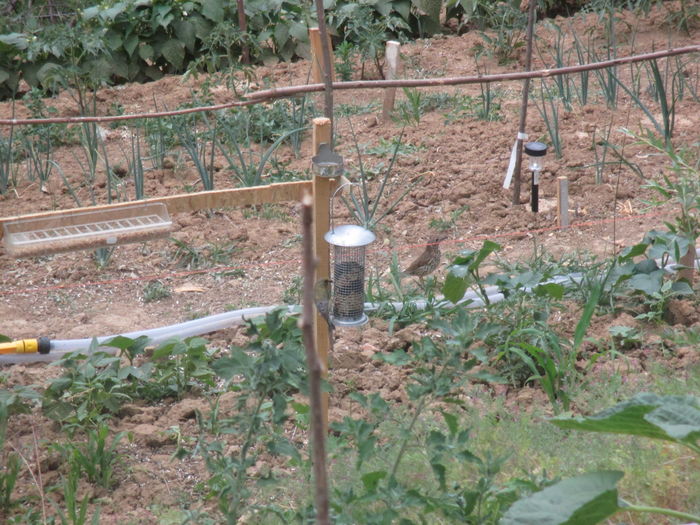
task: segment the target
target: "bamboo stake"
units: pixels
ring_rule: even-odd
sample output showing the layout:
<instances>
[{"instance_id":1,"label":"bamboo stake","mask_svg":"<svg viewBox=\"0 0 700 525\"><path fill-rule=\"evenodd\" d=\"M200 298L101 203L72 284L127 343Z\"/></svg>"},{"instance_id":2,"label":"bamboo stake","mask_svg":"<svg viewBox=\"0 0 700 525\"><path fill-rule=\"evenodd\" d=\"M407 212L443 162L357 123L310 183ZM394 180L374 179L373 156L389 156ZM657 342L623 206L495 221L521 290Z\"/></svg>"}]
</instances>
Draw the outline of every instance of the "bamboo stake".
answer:
<instances>
[{"instance_id":1,"label":"bamboo stake","mask_svg":"<svg viewBox=\"0 0 700 525\"><path fill-rule=\"evenodd\" d=\"M400 43L395 41L388 41L386 44L385 56L387 68L386 73L386 80L393 80L396 78L399 66L399 55ZM394 107L395 102L396 88L389 88L385 90L384 96L382 116L382 122L387 122Z\"/></svg>"},{"instance_id":2,"label":"bamboo stake","mask_svg":"<svg viewBox=\"0 0 700 525\"><path fill-rule=\"evenodd\" d=\"M237 0L237 6L239 26L241 32L245 34L247 31L247 23L244 6L244 0ZM250 54L248 45L245 42L242 47L242 61L245 65L250 63Z\"/></svg>"},{"instance_id":3,"label":"bamboo stake","mask_svg":"<svg viewBox=\"0 0 700 525\"><path fill-rule=\"evenodd\" d=\"M314 254L317 259L316 273L314 283L324 279L330 279L330 248L324 237L330 227L330 197L336 186L336 179L314 175L312 183L314 204L313 221ZM328 325L322 316L317 312L314 318L314 330L317 355L323 369L323 377L327 377L328 365L328 357L332 344ZM332 133L330 119L321 117L313 120L313 151L314 155L318 154L320 143L330 144ZM324 391L323 396L324 429L328 428L328 393Z\"/></svg>"},{"instance_id":4,"label":"bamboo stake","mask_svg":"<svg viewBox=\"0 0 700 525\"><path fill-rule=\"evenodd\" d=\"M652 60L667 57L700 52L700 44L636 55L587 64L524 72L506 73L478 76L447 77L441 78L337 82L331 83L334 90L381 89L404 87L412 88L438 86L447 86L515 81L527 79L543 78L602 69L609 67ZM252 105L260 102L302 94L325 91L325 84L309 84L309 85L274 88L246 94L247 100L237 101L211 106L206 106L161 112L106 116L66 117L59 117L39 119L0 119L0 125L12 126L17 125L36 125L58 123L110 122L163 117L201 112L214 111L235 107Z\"/></svg>"},{"instance_id":5,"label":"bamboo stake","mask_svg":"<svg viewBox=\"0 0 700 525\"><path fill-rule=\"evenodd\" d=\"M304 283L303 302L303 311L301 321L309 378L309 392L311 412L311 434L314 479L315 483L315 504L318 524L323 525L330 524L329 513L328 483L326 465L325 436L327 425L327 396L324 404L324 396L321 390L321 381L325 371L324 364L320 361L314 341L314 320L319 316L314 314L314 274L315 264L312 227L315 206L311 195L307 193L302 200L303 256Z\"/></svg>"},{"instance_id":6,"label":"bamboo stake","mask_svg":"<svg viewBox=\"0 0 700 525\"><path fill-rule=\"evenodd\" d=\"M528 101L530 84L530 78L526 78L523 85L522 100L519 124L519 128L515 146L516 150L515 164L513 169L514 181L512 204L516 205L520 203L521 183L522 148L526 125ZM532 46L537 0L529 0L528 23L526 41L526 56L525 71L529 72L531 68L532 54Z\"/></svg>"},{"instance_id":7,"label":"bamboo stake","mask_svg":"<svg viewBox=\"0 0 700 525\"><path fill-rule=\"evenodd\" d=\"M568 178L565 176L561 176L557 178L558 183L557 188L557 211L559 228L564 229L568 229L569 225L569 217L568 212L569 208L568 189Z\"/></svg>"},{"instance_id":8,"label":"bamboo stake","mask_svg":"<svg viewBox=\"0 0 700 525\"><path fill-rule=\"evenodd\" d=\"M383 80L373 81L364 80L344 82L336 82L331 86L336 90L371 89L398 87L406 87L410 88L490 83L502 81L513 81L537 78L544 78L607 68L614 66L645 61L696 52L700 52L700 44L678 48L612 59L604 61L581 65L581 64L552 69L545 69L526 72L503 73L479 76L470 76L418 79ZM319 92L324 90L325 86L320 83L301 86L278 87L247 94L246 98L250 100L267 100L311 92Z\"/></svg>"}]
</instances>

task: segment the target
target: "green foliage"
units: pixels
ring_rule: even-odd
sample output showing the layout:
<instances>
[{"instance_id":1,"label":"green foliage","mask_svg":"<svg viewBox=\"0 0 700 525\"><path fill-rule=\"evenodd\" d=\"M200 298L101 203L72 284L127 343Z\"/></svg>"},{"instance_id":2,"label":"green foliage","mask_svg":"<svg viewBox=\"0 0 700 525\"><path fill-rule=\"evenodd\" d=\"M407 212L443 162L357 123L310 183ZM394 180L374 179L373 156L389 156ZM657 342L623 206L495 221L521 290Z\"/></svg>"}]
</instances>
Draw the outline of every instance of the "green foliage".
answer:
<instances>
[{"instance_id":1,"label":"green foliage","mask_svg":"<svg viewBox=\"0 0 700 525\"><path fill-rule=\"evenodd\" d=\"M157 394L161 397L173 396L180 399L187 393L194 390L198 391L215 386L215 373L211 366L215 350L208 349L204 339L197 337L192 337L183 340L175 338L165 342L155 349L152 356L153 364L152 380Z\"/></svg>"},{"instance_id":2,"label":"green foliage","mask_svg":"<svg viewBox=\"0 0 700 525\"><path fill-rule=\"evenodd\" d=\"M486 258L493 253L500 250L501 246L493 241L485 240L480 250L464 250L455 258L449 268L448 274L443 285L443 293L447 299L454 303L459 302L464 296L468 288L473 285L477 286L481 300L487 305L491 304L480 275L480 267Z\"/></svg>"},{"instance_id":3,"label":"green foliage","mask_svg":"<svg viewBox=\"0 0 700 525\"><path fill-rule=\"evenodd\" d=\"M214 497L225 522L233 524L238 522L251 495L251 467L257 464L263 453L291 457L297 465L302 460L295 446L281 431L281 425L287 420L290 396L305 386L305 363L300 330L294 317L284 317L280 309L266 315L264 321L248 322L248 335L253 339L247 348L230 347L228 353L215 361L211 366L218 377L224 381L224 387L237 393L235 409L228 413L221 412L216 404L211 411L214 416L206 420L199 418L201 432L196 448L190 453L202 456L210 476L206 482L210 497ZM223 438L232 434L241 436L240 446L230 450ZM263 471L257 476L267 482L273 481L272 472ZM182 449L177 453L181 457L188 455L188 451ZM205 432L211 433L215 439L210 440Z\"/></svg>"},{"instance_id":4,"label":"green foliage","mask_svg":"<svg viewBox=\"0 0 700 525\"><path fill-rule=\"evenodd\" d=\"M668 441L687 447L696 453L700 453L700 398L691 395L683 396L662 396L651 393L641 393L627 401L623 402L592 416L582 416L573 418L569 416L560 416L549 421L561 428L586 431L614 433L639 436Z\"/></svg>"},{"instance_id":5,"label":"green foliage","mask_svg":"<svg viewBox=\"0 0 700 525\"><path fill-rule=\"evenodd\" d=\"M120 456L117 451L117 447L122 439L127 436L127 432L118 432L108 444L108 438L110 431L108 425L101 423L94 429L86 430L87 441L82 444L70 443L52 445L54 449L67 459L71 472L74 468L86 476L91 483L95 483L106 489L110 489L116 483L113 478L114 468Z\"/></svg>"},{"instance_id":6,"label":"green foliage","mask_svg":"<svg viewBox=\"0 0 700 525\"><path fill-rule=\"evenodd\" d=\"M700 157L692 150L685 151L674 147L667 141L661 141L650 132L643 136L639 136L625 130L627 134L638 139L640 143L648 146L666 155L670 163L670 169L676 174L673 178L664 174L661 181L650 181L646 186L659 194L659 199L651 202L657 206L669 202L677 206L678 214L675 218L673 223L666 223L667 228L675 235L683 236L690 241L694 241L700 234L700 223L697 217L697 213L700 209L700 182L698 178L700 171ZM676 258L677 262L685 252L681 251Z\"/></svg>"},{"instance_id":7,"label":"green foliage","mask_svg":"<svg viewBox=\"0 0 700 525\"><path fill-rule=\"evenodd\" d=\"M0 445L2 449L0 452L0 511L7 511L13 506L14 502L12 496L16 482L20 472L20 459L18 455L4 450L4 434L0 438Z\"/></svg>"},{"instance_id":8,"label":"green foliage","mask_svg":"<svg viewBox=\"0 0 700 525\"><path fill-rule=\"evenodd\" d=\"M117 412L123 403L130 401L138 392L139 380L145 379L149 372L148 368L139 368L132 366L121 367L119 358L98 350L98 342L94 339L88 354L78 353L69 353L59 360L50 365L64 368L64 374L50 382L44 393L42 406L46 416L59 422L72 434L77 428L95 426Z\"/></svg>"},{"instance_id":9,"label":"green foliage","mask_svg":"<svg viewBox=\"0 0 700 525\"><path fill-rule=\"evenodd\" d=\"M10 389L0 389L0 437L5 430L8 419L13 415L29 413L35 402L41 399L41 394L36 391L33 386L15 385Z\"/></svg>"},{"instance_id":10,"label":"green foliage","mask_svg":"<svg viewBox=\"0 0 700 525\"><path fill-rule=\"evenodd\" d=\"M454 106L459 104L467 98L457 95L453 95L443 92L423 92L418 89L403 88L405 100L399 101L396 107L395 115L392 118L399 123L416 126L419 124L423 114L437 109Z\"/></svg>"},{"instance_id":11,"label":"green foliage","mask_svg":"<svg viewBox=\"0 0 700 525\"><path fill-rule=\"evenodd\" d=\"M429 223L429 227L439 232L446 232L450 230L456 230L456 222L463 213L469 210L469 205L463 205L450 212L448 220L440 217L432 218Z\"/></svg>"},{"instance_id":12,"label":"green foliage","mask_svg":"<svg viewBox=\"0 0 700 525\"><path fill-rule=\"evenodd\" d=\"M196 246L180 239L170 238L171 242L175 245L175 249L169 253L169 256L176 265L188 269L208 268L220 265L225 265L231 263L231 258L236 249L235 244L229 243L217 244L219 243L209 243L203 246Z\"/></svg>"},{"instance_id":13,"label":"green foliage","mask_svg":"<svg viewBox=\"0 0 700 525\"><path fill-rule=\"evenodd\" d=\"M611 471L589 473L559 482L513 504L500 523L504 525L546 523L558 525L571 524L592 525L600 522L621 511L660 514L688 521L698 521L700 517L675 510L631 504L619 498L616 484L623 477L623 472ZM628 401L620 403L595 415L584 417L559 416L550 420L556 426L566 429L633 435L672 442L687 447L696 453L700 453L700 398L693 396L661 396L651 393L640 393Z\"/></svg>"},{"instance_id":14,"label":"green foliage","mask_svg":"<svg viewBox=\"0 0 700 525\"><path fill-rule=\"evenodd\" d=\"M358 196L350 190L348 197L343 196L343 201L357 221L366 229L373 230L381 220L394 210L398 204L414 187L420 179L406 185L392 176L392 171L397 158L403 135L403 130L396 140L392 156L388 165L381 175L380 182L374 194L370 191L369 182L371 178L365 166L357 139L350 124L358 159L358 171L359 181L353 183L361 188ZM379 210L379 204L388 199L389 203L385 205L383 210Z\"/></svg>"},{"instance_id":15,"label":"green foliage","mask_svg":"<svg viewBox=\"0 0 700 525\"><path fill-rule=\"evenodd\" d=\"M485 43L477 46L477 53L486 52L497 58L499 64L506 64L513 60L518 49L522 48L525 44L523 36L527 23L527 13L520 10L520 0L508 0L503 2L478 2L484 11L481 21L482 26L492 28L493 32L481 32L481 37Z\"/></svg>"},{"instance_id":16,"label":"green foliage","mask_svg":"<svg viewBox=\"0 0 700 525\"><path fill-rule=\"evenodd\" d=\"M63 479L63 485L54 487L54 491L62 489L62 493L65 507L65 511L52 500L50 500L62 525L85 525L88 523L88 515L90 494L85 494L83 498L79 499L78 483L80 478L81 472L80 466L74 462L68 472L68 477ZM99 525L99 520L100 512L99 507L93 513L92 518L89 522L92 525Z\"/></svg>"},{"instance_id":17,"label":"green foliage","mask_svg":"<svg viewBox=\"0 0 700 525\"><path fill-rule=\"evenodd\" d=\"M174 116L171 120L173 128L178 138L179 142L188 154L195 166L204 191L210 191L214 189L214 160L217 143L218 120L212 126L204 113Z\"/></svg>"},{"instance_id":18,"label":"green foliage","mask_svg":"<svg viewBox=\"0 0 700 525\"><path fill-rule=\"evenodd\" d=\"M308 56L308 27L314 25L315 12L310 2L281 1L272 3L262 1L246 2L247 33L242 32L237 23L236 3L222 0L190 0L179 2L128 0L109 0L103 3L77 10L69 22L43 25L34 20L22 20L0 27L0 31L18 31L0 34L0 98L10 97L16 92L21 78L32 87L51 88L59 76L73 83L79 78L88 83L146 81L160 78L164 75L183 72L241 70L249 74L241 60L243 46L247 47L252 60L258 63ZM373 61L381 75L384 44L388 38L429 36L441 30L439 16L442 3L438 0L383 0L366 4L339 0L332 3L326 13L330 32L357 48L362 62Z\"/></svg>"},{"instance_id":19,"label":"green foliage","mask_svg":"<svg viewBox=\"0 0 700 525\"><path fill-rule=\"evenodd\" d=\"M7 425L10 415L29 412L30 408L26 401L38 399L39 394L29 387L17 385L10 390L0 389L0 511L8 511L13 505L12 495L20 470L20 458L18 454L8 451L5 446Z\"/></svg>"},{"instance_id":20,"label":"green foliage","mask_svg":"<svg viewBox=\"0 0 700 525\"><path fill-rule=\"evenodd\" d=\"M218 0L207 1L197 0L173 3L126 0L86 8L75 18L73 26L59 25L53 31L51 27L31 29L24 33L14 33L1 36L0 64L7 77L3 84L6 96L14 89L20 76L32 86L41 84L44 65L72 60L74 67L95 72L95 77L103 80L142 81L159 78L165 74L183 72L196 57L203 56L196 66L222 68L237 63L242 45L247 44L257 58L261 59L276 53L288 60L297 55L299 45L306 40L307 9L295 3L281 2L272 9L262 2L247 5L249 30L255 37L239 34L228 20L235 20L235 5ZM101 47L92 42L101 42ZM252 46L259 41L261 46Z\"/></svg>"},{"instance_id":21,"label":"green foliage","mask_svg":"<svg viewBox=\"0 0 700 525\"><path fill-rule=\"evenodd\" d=\"M344 41L335 46L335 55L337 60L335 64L335 71L342 81L349 81L353 79L354 65L354 59L358 52L356 47L352 42Z\"/></svg>"},{"instance_id":22,"label":"green foliage","mask_svg":"<svg viewBox=\"0 0 700 525\"><path fill-rule=\"evenodd\" d=\"M157 280L153 280L146 284L143 289L142 295L144 303L148 303L162 300L171 296L171 289L161 281Z\"/></svg>"},{"instance_id":23,"label":"green foliage","mask_svg":"<svg viewBox=\"0 0 700 525\"><path fill-rule=\"evenodd\" d=\"M445 115L445 123L451 123L466 118L475 118L486 121L497 121L502 119L502 114L500 113L501 105L497 100L500 94L496 91L492 90L490 82L485 84L480 84L481 94L475 97L466 95L456 98L455 108Z\"/></svg>"},{"instance_id":24,"label":"green foliage","mask_svg":"<svg viewBox=\"0 0 700 525\"><path fill-rule=\"evenodd\" d=\"M585 474L561 481L513 504L500 522L500 525L527 525L544 524L592 525L600 522L613 515L618 509L618 497L616 484L623 476L623 472L613 471L603 471Z\"/></svg>"},{"instance_id":25,"label":"green foliage","mask_svg":"<svg viewBox=\"0 0 700 525\"><path fill-rule=\"evenodd\" d=\"M495 480L505 458L479 457L470 450L470 430L459 425L459 393L466 383L478 375L470 372L479 360L465 357L465 351L475 343L473 319L461 310L453 320L436 320L429 325L444 332L446 341L427 336L413 343L410 352L399 350L374 356L379 360L408 371L405 387L410 403L406 413L398 417L392 413L390 405L376 393L369 395L354 393L350 395L367 417L347 417L331 426L338 435L338 457L347 462L352 459L355 465L351 484L333 491L331 505L335 522L376 524L393 522L400 519L402 523L439 522L446 520L465 523L495 523L501 512L517 495L517 488L497 486ZM423 429L425 415L432 412L440 415L444 424L433 422ZM456 473L473 472L474 478L464 479ZM433 473L426 478L421 472Z\"/></svg>"}]
</instances>

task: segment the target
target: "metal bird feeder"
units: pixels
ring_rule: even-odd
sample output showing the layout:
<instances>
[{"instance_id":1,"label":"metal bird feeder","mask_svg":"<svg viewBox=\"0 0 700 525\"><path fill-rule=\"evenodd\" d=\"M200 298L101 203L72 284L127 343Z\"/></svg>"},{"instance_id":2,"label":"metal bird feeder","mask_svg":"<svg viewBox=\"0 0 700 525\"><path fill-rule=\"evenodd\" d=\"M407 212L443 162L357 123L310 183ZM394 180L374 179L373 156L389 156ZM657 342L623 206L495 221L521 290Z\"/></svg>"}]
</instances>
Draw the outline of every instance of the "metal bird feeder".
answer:
<instances>
[{"instance_id":1,"label":"metal bird feeder","mask_svg":"<svg viewBox=\"0 0 700 525\"><path fill-rule=\"evenodd\" d=\"M544 143L538 142L527 142L524 147L524 151L529 158L528 167L532 173L531 186L531 212L538 212L539 182L539 177L544 165L543 161L547 151L547 147Z\"/></svg>"},{"instance_id":2,"label":"metal bird feeder","mask_svg":"<svg viewBox=\"0 0 700 525\"><path fill-rule=\"evenodd\" d=\"M332 150L329 144L325 143L321 143L319 146L318 154L312 157L312 168L313 172L322 177L333 178L341 176L344 170L344 165L343 158Z\"/></svg>"},{"instance_id":3,"label":"metal bird feeder","mask_svg":"<svg viewBox=\"0 0 700 525\"><path fill-rule=\"evenodd\" d=\"M346 225L334 226L333 217L333 202L336 193L346 186L353 186L353 183L347 183L340 186L333 194L330 205L331 213L330 223L332 229L325 234L324 238L333 248L332 282L333 286L332 305L333 324L337 326L360 326L366 323L368 319L364 311L364 302L365 248L376 239L375 234L369 230L357 225Z\"/></svg>"}]
</instances>

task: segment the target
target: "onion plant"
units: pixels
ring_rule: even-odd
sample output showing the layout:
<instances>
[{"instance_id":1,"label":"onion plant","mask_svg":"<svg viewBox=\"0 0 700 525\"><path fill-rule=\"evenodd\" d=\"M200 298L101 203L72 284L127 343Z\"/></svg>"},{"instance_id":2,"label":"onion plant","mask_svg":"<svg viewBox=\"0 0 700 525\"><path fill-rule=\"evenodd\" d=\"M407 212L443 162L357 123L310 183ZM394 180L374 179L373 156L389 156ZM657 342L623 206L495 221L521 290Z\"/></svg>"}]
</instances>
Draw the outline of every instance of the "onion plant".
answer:
<instances>
[{"instance_id":1,"label":"onion plant","mask_svg":"<svg viewBox=\"0 0 700 525\"><path fill-rule=\"evenodd\" d=\"M551 56L555 68L561 68L567 65L568 61L568 54L565 50L565 37L561 28L554 23L548 22L547 27L555 32L555 38L552 47ZM565 111L571 111L572 107L571 103L572 99L572 90L570 85L571 81L568 75L556 75L553 80L557 88L558 94L564 105ZM540 49L539 46L535 46L543 63L547 62Z\"/></svg>"},{"instance_id":2,"label":"onion plant","mask_svg":"<svg viewBox=\"0 0 700 525\"><path fill-rule=\"evenodd\" d=\"M541 81L540 98L541 106L535 100L535 104L545 124L557 157L562 158L562 145L559 130L559 105L556 99L548 89L544 80Z\"/></svg>"},{"instance_id":3,"label":"onion plant","mask_svg":"<svg viewBox=\"0 0 700 525\"><path fill-rule=\"evenodd\" d=\"M668 144L672 138L675 121L675 110L676 104L679 99L678 90L678 84L674 77L668 83L668 77L664 78L661 73L656 60L651 60L649 64L653 81L653 89L660 106L661 114L661 122L659 122L647 104L629 88L616 76L615 80L645 114L649 119L658 133L663 137L664 141ZM668 89L670 86L670 93Z\"/></svg>"},{"instance_id":4,"label":"onion plant","mask_svg":"<svg viewBox=\"0 0 700 525\"><path fill-rule=\"evenodd\" d=\"M383 202L383 197L387 196L393 189L399 186L397 180L390 184L392 177L392 171L397 158L404 132L403 127L396 141L392 157L387 167L380 176L379 184L376 193L372 194L369 186L370 178L368 171L365 167L359 145L351 122L348 121L358 158L358 174L359 178L358 185L360 189L359 196L352 191L348 191L348 196L342 198L350 212L361 225L370 230L374 229L381 220L394 210L400 201L413 189L420 179L410 184L403 184L403 190L399 190L396 198L391 198L384 210L379 211L379 204Z\"/></svg>"}]
</instances>

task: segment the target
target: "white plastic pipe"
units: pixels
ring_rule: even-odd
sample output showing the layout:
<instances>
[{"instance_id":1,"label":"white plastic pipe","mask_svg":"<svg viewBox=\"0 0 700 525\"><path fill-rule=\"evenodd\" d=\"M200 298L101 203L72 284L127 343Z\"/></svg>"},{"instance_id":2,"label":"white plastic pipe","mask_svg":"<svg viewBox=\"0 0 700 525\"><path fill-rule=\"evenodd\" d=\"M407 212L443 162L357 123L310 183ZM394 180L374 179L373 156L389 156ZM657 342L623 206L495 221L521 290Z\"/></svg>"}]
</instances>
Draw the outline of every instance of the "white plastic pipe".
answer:
<instances>
[{"instance_id":1,"label":"white plastic pipe","mask_svg":"<svg viewBox=\"0 0 700 525\"><path fill-rule=\"evenodd\" d=\"M103 343L112 339L118 335L134 339L140 336L147 336L152 344L159 344L173 337L184 338L212 333L242 323L247 319L266 314L278 308L286 308L288 313L299 313L300 306L278 306L255 307L222 313L168 326L120 334L97 337L98 343ZM51 340L51 350L49 354L8 354L0 355L0 366L19 363L49 362L61 359L67 352L90 349L93 339ZM464 304L468 308L484 307L484 302L475 291L469 290L458 304ZM581 282L582 273L573 273L562 276L557 276L543 284L549 283L564 284ZM484 289L490 303L497 303L505 298L498 286L489 286ZM378 309L380 305L373 303L365 303L365 310L370 311ZM427 301L419 300L412 303L419 309L426 308ZM672 263L663 268L670 273L677 271L677 265ZM117 349L110 347L102 347L101 351L116 353ZM401 308L404 303L395 301L392 305L396 308ZM527 293L531 293L532 289L528 287L523 290ZM445 301L447 305L451 305L450 301ZM696 260L696 268L700 261ZM695 254L700 254L699 248Z\"/></svg>"}]
</instances>

